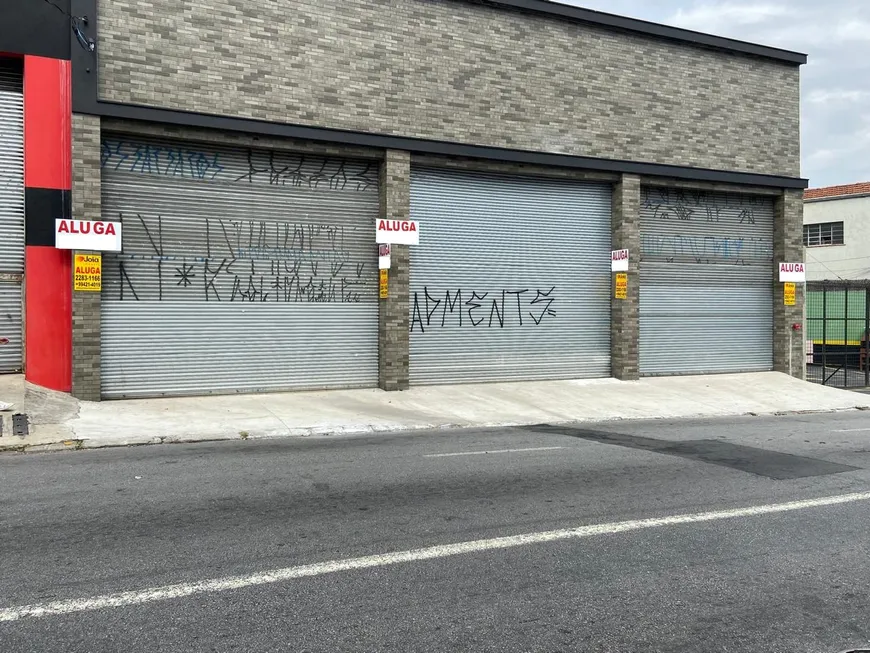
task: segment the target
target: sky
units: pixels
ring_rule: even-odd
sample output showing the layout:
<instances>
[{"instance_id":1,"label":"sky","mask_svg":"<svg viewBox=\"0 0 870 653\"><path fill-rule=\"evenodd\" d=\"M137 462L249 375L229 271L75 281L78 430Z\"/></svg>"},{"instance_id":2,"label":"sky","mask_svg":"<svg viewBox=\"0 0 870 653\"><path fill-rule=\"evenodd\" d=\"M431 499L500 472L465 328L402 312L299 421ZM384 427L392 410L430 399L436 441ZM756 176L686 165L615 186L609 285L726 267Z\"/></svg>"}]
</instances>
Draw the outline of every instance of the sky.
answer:
<instances>
[{"instance_id":1,"label":"sky","mask_svg":"<svg viewBox=\"0 0 870 653\"><path fill-rule=\"evenodd\" d=\"M870 181L870 0L633 0L556 0L564 3L806 53L809 58L801 73L802 119L802 176L809 178L810 187L816 187Z\"/></svg>"}]
</instances>

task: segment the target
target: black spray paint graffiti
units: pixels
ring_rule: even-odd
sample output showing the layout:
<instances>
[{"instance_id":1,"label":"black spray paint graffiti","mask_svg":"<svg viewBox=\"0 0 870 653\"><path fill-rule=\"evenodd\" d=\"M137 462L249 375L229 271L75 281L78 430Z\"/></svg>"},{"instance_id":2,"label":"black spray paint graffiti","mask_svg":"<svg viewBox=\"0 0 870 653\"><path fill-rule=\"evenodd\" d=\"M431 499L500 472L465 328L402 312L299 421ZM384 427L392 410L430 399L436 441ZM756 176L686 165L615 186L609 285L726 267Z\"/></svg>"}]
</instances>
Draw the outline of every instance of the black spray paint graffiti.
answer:
<instances>
[{"instance_id":1,"label":"black spray paint graffiti","mask_svg":"<svg viewBox=\"0 0 870 653\"><path fill-rule=\"evenodd\" d=\"M205 218L205 238L206 256L210 258L218 252L233 259L268 259L306 261L346 262L349 257L346 251L346 237L357 231L356 227L348 229L342 225L336 225L313 223L277 222L258 220L240 220L216 218Z\"/></svg>"},{"instance_id":2,"label":"black spray paint graffiti","mask_svg":"<svg viewBox=\"0 0 870 653\"><path fill-rule=\"evenodd\" d=\"M328 275L318 275L318 267L309 268L298 262L291 264L281 261L244 261L228 259L203 259L192 261L182 259L177 265L173 257L138 259L121 255L117 263L120 301L147 300L168 301L171 289L173 299L202 299L206 301L293 302L329 302L360 303L363 299L365 286L370 284L364 275L367 266L363 263L356 264L349 275L339 275L337 268L332 268ZM147 297L146 289L156 293L156 297ZM188 291L181 296L177 291ZM143 268L144 261L150 265Z\"/></svg>"},{"instance_id":3,"label":"black spray paint graffiti","mask_svg":"<svg viewBox=\"0 0 870 653\"><path fill-rule=\"evenodd\" d=\"M704 191L690 191L692 190L642 188L642 208L653 213L653 219L688 221L701 218L707 222L720 222L723 217L722 209L741 208L735 217L737 224L756 224L755 207L765 203L765 198L756 196L727 194L722 196L724 207L716 204L712 195Z\"/></svg>"},{"instance_id":4,"label":"black spray paint graffiti","mask_svg":"<svg viewBox=\"0 0 870 653\"><path fill-rule=\"evenodd\" d=\"M322 185L334 190L342 190L349 188L358 191L363 191L377 184L377 176L376 165L371 162L362 163L360 169L353 171L348 169L349 165L344 159L323 159L319 166L315 163L315 168L306 172L305 168L308 162L304 156L296 156L273 151L260 151L248 150L247 155L248 171L236 177L235 182L246 181L253 183L257 181L267 182L271 185L289 185L298 187L305 186L316 189Z\"/></svg>"},{"instance_id":5,"label":"black spray paint graffiti","mask_svg":"<svg viewBox=\"0 0 870 653\"><path fill-rule=\"evenodd\" d=\"M431 291L428 287L414 293L410 331L417 329L422 333L431 328L460 327L504 328L506 326L538 326L548 317L556 317L556 312L553 306L555 299L555 285L546 290L514 289L480 293L476 291L461 290Z\"/></svg>"},{"instance_id":6,"label":"black spray paint graffiti","mask_svg":"<svg viewBox=\"0 0 870 653\"><path fill-rule=\"evenodd\" d=\"M135 242L146 242L146 247L135 253L128 248L117 256L117 285L120 300L170 301L201 298L207 301L314 302L361 302L366 295L366 285L374 287L374 267L360 260L365 254L353 251L346 242L355 230L333 225L206 219L202 234L190 229L191 242L184 243L177 234L171 239L164 235L164 221L160 215L150 219L138 213L134 216L121 216L128 238L135 233ZM165 246L170 239L174 247Z\"/></svg>"},{"instance_id":7,"label":"black spray paint graffiti","mask_svg":"<svg viewBox=\"0 0 870 653\"><path fill-rule=\"evenodd\" d=\"M698 190L642 187L641 192L642 208L649 209L658 206L676 206L703 207L714 203L714 195L707 191ZM720 196L720 202L726 207L751 207L764 205L769 199L763 196L727 193Z\"/></svg>"},{"instance_id":8,"label":"black spray paint graffiti","mask_svg":"<svg viewBox=\"0 0 870 653\"><path fill-rule=\"evenodd\" d=\"M224 154L178 145L135 142L111 139L103 139L101 151L101 168L124 172L209 181L221 181L229 183L259 183L272 185L364 191L377 186L378 179L377 164L373 162L351 162L339 157L323 158L266 150L247 149L245 164L231 154Z\"/></svg>"},{"instance_id":9,"label":"black spray paint graffiti","mask_svg":"<svg viewBox=\"0 0 870 653\"><path fill-rule=\"evenodd\" d=\"M689 210L693 207L701 207L710 202L710 195L705 191L699 191L676 189L642 187L641 191L642 195L641 200L643 209L657 209L667 213L667 207L674 206L684 207L684 210Z\"/></svg>"},{"instance_id":10,"label":"black spray paint graffiti","mask_svg":"<svg viewBox=\"0 0 870 653\"><path fill-rule=\"evenodd\" d=\"M740 224L756 224L756 221L754 211L751 209L744 209L739 212L738 219Z\"/></svg>"}]
</instances>

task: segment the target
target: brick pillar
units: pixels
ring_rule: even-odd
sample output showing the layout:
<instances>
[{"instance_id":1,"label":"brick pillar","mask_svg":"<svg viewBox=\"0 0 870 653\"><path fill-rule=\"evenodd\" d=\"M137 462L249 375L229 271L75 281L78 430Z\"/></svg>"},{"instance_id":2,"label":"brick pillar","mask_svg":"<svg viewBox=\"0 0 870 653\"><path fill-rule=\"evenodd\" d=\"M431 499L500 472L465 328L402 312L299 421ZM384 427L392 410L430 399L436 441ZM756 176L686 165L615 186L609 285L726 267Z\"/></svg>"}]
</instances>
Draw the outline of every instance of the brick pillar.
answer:
<instances>
[{"instance_id":1,"label":"brick pillar","mask_svg":"<svg viewBox=\"0 0 870 653\"><path fill-rule=\"evenodd\" d=\"M615 272L612 276L611 301L611 364L612 376L624 380L637 380L639 376L638 369L639 309L639 276L638 269L640 253L640 178L634 175L623 175L620 181L613 186L612 205L612 249L629 249L628 290L626 299L613 299L613 286L615 282Z\"/></svg>"},{"instance_id":2,"label":"brick pillar","mask_svg":"<svg viewBox=\"0 0 870 653\"><path fill-rule=\"evenodd\" d=\"M96 401L100 400L101 374L101 293L90 291L72 291L72 395L78 399ZM100 118L88 115L74 114L72 125L72 211L74 219L97 220L101 219Z\"/></svg>"},{"instance_id":3,"label":"brick pillar","mask_svg":"<svg viewBox=\"0 0 870 653\"><path fill-rule=\"evenodd\" d=\"M379 300L379 387L386 391L405 390L409 385L409 246L393 245L391 253L391 267L389 271L389 290L387 298ZM408 219L410 215L410 153L398 150L387 150L380 169L380 216L391 219Z\"/></svg>"},{"instance_id":4,"label":"brick pillar","mask_svg":"<svg viewBox=\"0 0 870 653\"><path fill-rule=\"evenodd\" d=\"M805 359L804 284L796 284L796 302L794 306L784 306L784 284L778 281L778 262L804 262L803 233L803 195L801 190L785 190L776 200L774 210L774 230L773 253L774 278L773 341L774 370L788 374L805 380L806 370ZM801 324L801 331L793 331L793 324Z\"/></svg>"}]
</instances>

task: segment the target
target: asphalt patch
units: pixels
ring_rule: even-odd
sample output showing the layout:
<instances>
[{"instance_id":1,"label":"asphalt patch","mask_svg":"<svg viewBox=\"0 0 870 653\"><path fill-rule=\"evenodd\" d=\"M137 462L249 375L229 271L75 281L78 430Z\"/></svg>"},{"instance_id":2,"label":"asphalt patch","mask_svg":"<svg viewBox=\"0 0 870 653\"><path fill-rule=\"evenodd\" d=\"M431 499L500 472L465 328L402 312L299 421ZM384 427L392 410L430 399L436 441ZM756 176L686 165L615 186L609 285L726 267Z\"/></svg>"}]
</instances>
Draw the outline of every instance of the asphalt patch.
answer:
<instances>
[{"instance_id":1,"label":"asphalt patch","mask_svg":"<svg viewBox=\"0 0 870 653\"><path fill-rule=\"evenodd\" d=\"M542 424L523 428L530 431L578 438L618 446L674 456L725 467L777 480L782 480L827 475L856 470L860 468L828 461L714 440L670 441L638 436L557 425Z\"/></svg>"}]
</instances>

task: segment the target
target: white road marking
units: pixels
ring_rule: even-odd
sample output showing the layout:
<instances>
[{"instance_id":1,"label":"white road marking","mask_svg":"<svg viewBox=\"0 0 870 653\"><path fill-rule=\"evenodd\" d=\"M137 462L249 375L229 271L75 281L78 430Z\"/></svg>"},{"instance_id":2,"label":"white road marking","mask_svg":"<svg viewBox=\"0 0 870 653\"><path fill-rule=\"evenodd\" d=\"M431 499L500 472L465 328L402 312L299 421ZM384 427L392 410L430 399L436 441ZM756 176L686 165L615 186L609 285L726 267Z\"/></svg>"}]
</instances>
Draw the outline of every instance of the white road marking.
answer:
<instances>
[{"instance_id":1,"label":"white road marking","mask_svg":"<svg viewBox=\"0 0 870 653\"><path fill-rule=\"evenodd\" d=\"M855 429L839 429L832 431L835 432L841 433L856 432L861 432L870 431L870 428L857 428Z\"/></svg>"},{"instance_id":2,"label":"white road marking","mask_svg":"<svg viewBox=\"0 0 870 653\"><path fill-rule=\"evenodd\" d=\"M285 568L244 575L227 577L84 598L65 600L0 609L0 622L10 622L28 618L34 618L137 605L207 593L222 592L345 571L357 570L430 560L460 555L566 540L621 533L659 527L706 522L794 511L870 500L870 492L861 492L834 496L716 511L581 526L573 528L478 540Z\"/></svg>"},{"instance_id":3,"label":"white road marking","mask_svg":"<svg viewBox=\"0 0 870 653\"><path fill-rule=\"evenodd\" d=\"M487 450L432 454L427 454L422 457L432 458L460 456L477 455L492 454L513 453L522 452L546 451L566 448L561 446L552 446L550 447L518 448L514 449L492 450Z\"/></svg>"}]
</instances>

